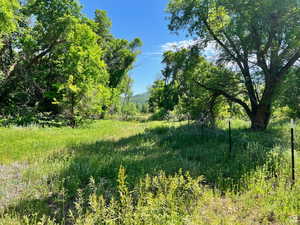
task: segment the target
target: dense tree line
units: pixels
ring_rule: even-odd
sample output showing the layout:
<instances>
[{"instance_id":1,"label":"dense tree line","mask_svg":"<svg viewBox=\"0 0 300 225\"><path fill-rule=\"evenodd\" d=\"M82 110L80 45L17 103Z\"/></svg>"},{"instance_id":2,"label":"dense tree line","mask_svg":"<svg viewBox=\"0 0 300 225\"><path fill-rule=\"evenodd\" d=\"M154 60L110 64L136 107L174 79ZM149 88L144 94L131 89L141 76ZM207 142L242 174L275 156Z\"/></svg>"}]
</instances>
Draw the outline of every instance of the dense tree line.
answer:
<instances>
[{"instance_id":1,"label":"dense tree line","mask_svg":"<svg viewBox=\"0 0 300 225\"><path fill-rule=\"evenodd\" d=\"M111 34L110 29L112 24L105 11L96 10L93 20L82 14L80 5L74 0L29 0L25 1L9 0L2 0L0 6L0 114L4 117L20 118L25 122L41 115L53 118L61 117L67 120L69 125L74 126L83 120L102 116L107 112L115 110L117 105L121 104L121 95L125 93L128 85L128 72L132 68L142 42L137 38L131 41L116 38Z\"/></svg>"}]
</instances>

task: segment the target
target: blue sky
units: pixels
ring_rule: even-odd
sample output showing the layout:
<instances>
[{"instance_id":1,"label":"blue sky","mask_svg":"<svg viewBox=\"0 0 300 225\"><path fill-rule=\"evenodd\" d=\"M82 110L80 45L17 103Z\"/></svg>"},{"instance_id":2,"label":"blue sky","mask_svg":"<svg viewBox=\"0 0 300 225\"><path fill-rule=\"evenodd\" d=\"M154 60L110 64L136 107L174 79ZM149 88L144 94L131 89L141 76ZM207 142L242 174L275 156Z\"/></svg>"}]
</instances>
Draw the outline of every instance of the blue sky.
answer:
<instances>
[{"instance_id":1,"label":"blue sky","mask_svg":"<svg viewBox=\"0 0 300 225\"><path fill-rule=\"evenodd\" d=\"M92 18L96 9L106 10L113 23L112 32L117 38L123 38L129 40L139 37L143 41L142 54L139 55L134 69L130 73L131 77L135 80L133 90L135 94L146 92L147 89L159 75L162 68L161 61L161 54L164 48L166 48L174 42L178 42L187 39L183 34L179 36L171 33L168 29L168 22L166 18L167 14L164 11L169 0L86 0L80 0L85 14Z\"/></svg>"}]
</instances>

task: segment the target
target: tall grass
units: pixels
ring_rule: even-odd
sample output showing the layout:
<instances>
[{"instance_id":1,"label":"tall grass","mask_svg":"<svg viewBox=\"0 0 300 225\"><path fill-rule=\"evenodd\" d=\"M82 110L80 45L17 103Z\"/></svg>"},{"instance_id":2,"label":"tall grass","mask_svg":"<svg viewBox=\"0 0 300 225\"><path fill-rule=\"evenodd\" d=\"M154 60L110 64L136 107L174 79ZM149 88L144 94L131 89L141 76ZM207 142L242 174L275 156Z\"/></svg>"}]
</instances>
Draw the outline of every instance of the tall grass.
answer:
<instances>
[{"instance_id":1,"label":"tall grass","mask_svg":"<svg viewBox=\"0 0 300 225\"><path fill-rule=\"evenodd\" d=\"M233 155L228 153L228 136L225 123L221 128L213 130L187 124L158 122L149 123L101 121L88 128L74 130L65 128L61 129L19 128L1 129L3 135L12 141L6 144L16 146L10 151L1 146L0 151L8 153L1 162L8 164L16 160L21 163L27 159L28 165L21 173L25 185L20 196L11 200L1 214L0 224L169 224L297 224L300 210L300 179L291 187L290 170L289 129L286 124L273 124L269 130L263 133L256 133L245 129L244 122L233 122ZM24 145L21 139L15 144L11 143L17 137L24 137ZM299 158L297 157L296 171L299 178ZM32 153L36 154L34 160L29 158Z\"/></svg>"}]
</instances>

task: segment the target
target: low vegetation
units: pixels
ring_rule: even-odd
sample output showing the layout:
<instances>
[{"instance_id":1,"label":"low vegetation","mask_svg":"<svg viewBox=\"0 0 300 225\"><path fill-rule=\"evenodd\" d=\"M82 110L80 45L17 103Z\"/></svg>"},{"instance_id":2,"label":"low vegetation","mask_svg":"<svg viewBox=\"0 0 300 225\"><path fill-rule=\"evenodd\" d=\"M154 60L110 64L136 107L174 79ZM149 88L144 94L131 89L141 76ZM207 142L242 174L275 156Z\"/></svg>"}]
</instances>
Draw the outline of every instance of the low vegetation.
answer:
<instances>
[{"instance_id":1,"label":"low vegetation","mask_svg":"<svg viewBox=\"0 0 300 225\"><path fill-rule=\"evenodd\" d=\"M1 210L0 224L146 224L297 224L300 206L300 185L299 178L292 187L289 144L289 129L286 123L273 123L270 129L262 134L245 129L249 125L241 121L233 121L233 153L229 154L226 124L219 124L217 129L209 129L195 125L189 125L184 122L131 122L101 121L84 128L40 128L36 127L22 128L1 128L1 140L5 141L0 146L2 170L0 180L10 182L0 182ZM297 158L297 177L299 177L299 159Z\"/></svg>"}]
</instances>

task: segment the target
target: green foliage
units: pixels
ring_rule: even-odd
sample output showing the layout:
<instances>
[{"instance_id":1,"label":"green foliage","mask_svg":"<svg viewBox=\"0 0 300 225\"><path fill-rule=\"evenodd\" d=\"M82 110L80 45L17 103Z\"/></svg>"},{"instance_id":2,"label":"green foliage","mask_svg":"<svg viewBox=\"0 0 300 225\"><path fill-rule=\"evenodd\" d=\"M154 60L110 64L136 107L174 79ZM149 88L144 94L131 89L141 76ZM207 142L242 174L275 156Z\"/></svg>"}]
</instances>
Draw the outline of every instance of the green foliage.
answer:
<instances>
[{"instance_id":1,"label":"green foliage","mask_svg":"<svg viewBox=\"0 0 300 225\"><path fill-rule=\"evenodd\" d=\"M105 63L101 59L102 52L97 43L97 35L92 31L88 25L82 24L75 20L73 25L69 28L70 31L66 40L68 48L65 54L61 56L61 66L63 69L62 74L65 74L65 81L56 84L62 97L61 99L55 99L57 104L62 105L63 110L66 111L67 117L70 117L70 124L75 127L76 124L76 118L89 118L93 115L101 114L102 106L107 102L100 102L105 94L100 92L105 91L105 86L108 81L108 75L105 69Z\"/></svg>"},{"instance_id":2,"label":"green foliage","mask_svg":"<svg viewBox=\"0 0 300 225\"><path fill-rule=\"evenodd\" d=\"M108 16L107 17L107 12L103 10L96 10L95 13L95 19L94 19L96 26L94 29L96 29L95 32L98 35L104 38L111 38L110 30L112 25L112 23Z\"/></svg>"},{"instance_id":3,"label":"green foliage","mask_svg":"<svg viewBox=\"0 0 300 225\"><path fill-rule=\"evenodd\" d=\"M286 116L294 118L300 118L300 72L299 68L294 70L290 71L289 76L286 77L279 93L277 104L278 107L286 107L286 108L285 112Z\"/></svg>"},{"instance_id":4,"label":"green foliage","mask_svg":"<svg viewBox=\"0 0 300 225\"><path fill-rule=\"evenodd\" d=\"M137 38L131 42L121 39L113 39L106 43L106 53L104 57L104 59L108 67L108 71L110 75L110 77L109 86L112 88L116 88L121 82L125 75L126 76L128 72L132 67L136 57L139 53L138 49L142 44L141 40Z\"/></svg>"},{"instance_id":5,"label":"green foliage","mask_svg":"<svg viewBox=\"0 0 300 225\"><path fill-rule=\"evenodd\" d=\"M149 107L147 103L145 103L139 106L142 106L140 108L140 112L145 113L145 114L149 112Z\"/></svg>"},{"instance_id":6,"label":"green foliage","mask_svg":"<svg viewBox=\"0 0 300 225\"><path fill-rule=\"evenodd\" d=\"M20 7L19 2L16 0L1 0L0 3L0 50L2 46L2 40L1 40L4 35L8 35L17 29L18 20L17 11Z\"/></svg>"},{"instance_id":7,"label":"green foliage","mask_svg":"<svg viewBox=\"0 0 300 225\"><path fill-rule=\"evenodd\" d=\"M158 176L151 178L148 175L144 180L143 179L135 192L131 193L127 187L125 169L120 166L118 178L118 186L119 198L117 201L112 199L107 208L103 196L99 197L94 193L90 196L89 200L90 208L87 213L82 217L73 219L73 224L158 224L182 224L185 220L189 211L194 210L190 204L204 196L205 189L199 185L202 180L201 178L193 179L188 173L184 174L180 173L172 177L168 177L165 173L161 172ZM207 198L212 193L205 193ZM154 188L156 192L152 192ZM82 209L77 210L81 211Z\"/></svg>"},{"instance_id":8,"label":"green foliage","mask_svg":"<svg viewBox=\"0 0 300 225\"><path fill-rule=\"evenodd\" d=\"M157 110L153 113L149 119L155 121L160 121L167 120L168 118L169 112L163 108L158 110Z\"/></svg>"},{"instance_id":9,"label":"green foliage","mask_svg":"<svg viewBox=\"0 0 300 225\"><path fill-rule=\"evenodd\" d=\"M130 42L126 40L114 38L110 32L111 22L104 10L96 10L94 19L89 19L81 13L81 7L77 1L70 0L35 0L22 2L22 8L14 1L10 2L2 0L0 7L0 15L8 19L1 21L7 25L1 25L0 37L2 30L8 34L4 36L3 47L0 51L0 114L4 117L13 117L22 116L21 112L23 108L28 109L29 114L34 115L32 120L35 124L34 114L49 114L49 122L54 117L60 118L63 116L69 121L69 125L74 126L79 122L88 119L101 117L108 111L114 111L113 109L119 103L124 90L122 83L128 76L128 72L132 68L142 42L138 38ZM13 22L18 26L17 31L13 26ZM10 32L6 26L10 26Z\"/></svg>"},{"instance_id":10,"label":"green foliage","mask_svg":"<svg viewBox=\"0 0 300 225\"><path fill-rule=\"evenodd\" d=\"M137 106L136 108L136 104L129 102L128 102L124 104L123 105L121 109L121 112L123 119L128 120L129 118L134 116L137 115L138 111Z\"/></svg>"},{"instance_id":11,"label":"green foliage","mask_svg":"<svg viewBox=\"0 0 300 225\"><path fill-rule=\"evenodd\" d=\"M148 101L150 112L154 112L159 109L162 108L166 111L170 111L174 109L174 108L178 102L178 92L176 86L175 87L171 84L166 84L164 80L159 80L155 81L150 90L150 96Z\"/></svg>"},{"instance_id":12,"label":"green foliage","mask_svg":"<svg viewBox=\"0 0 300 225\"><path fill-rule=\"evenodd\" d=\"M224 89L219 87L213 91L222 95L230 101L239 104L245 111L251 121L251 127L255 130L265 130L269 122L272 111L272 106L276 98L279 86L283 83L284 77L289 76L288 72L296 63L300 57L299 49L300 45L299 36L299 20L298 20L300 9L298 0L288 0L284 1L278 0L260 0L256 2L240 0L189 0L185 1L177 0L170 0L167 11L170 15L169 17L170 21L169 28L172 31L187 30L191 37L199 39L195 47L196 48L204 49L208 44L215 46L216 52L215 61L219 63L226 64L235 72L238 71L239 79L243 83L242 91L238 96L232 95L230 91L235 91L235 86ZM218 77L215 81L220 82L218 86L228 81L218 73L214 77ZM212 90L211 86L206 86L206 90Z\"/></svg>"},{"instance_id":13,"label":"green foliage","mask_svg":"<svg viewBox=\"0 0 300 225\"><path fill-rule=\"evenodd\" d=\"M226 98L225 100L221 93L224 92L231 96L238 96L242 90L238 77L239 75L223 67L214 65L206 60L204 57L200 56L197 49L184 49L174 52L170 51L164 53L164 58L163 62L166 64L165 68L162 72L163 78L155 82L151 90L151 95L149 101L150 110L163 109L158 112L160 113L166 111L174 111L179 118L189 118L195 120L201 120L205 125L214 127L216 118L221 114L222 110L227 104ZM216 90L223 90L220 92Z\"/></svg>"}]
</instances>

